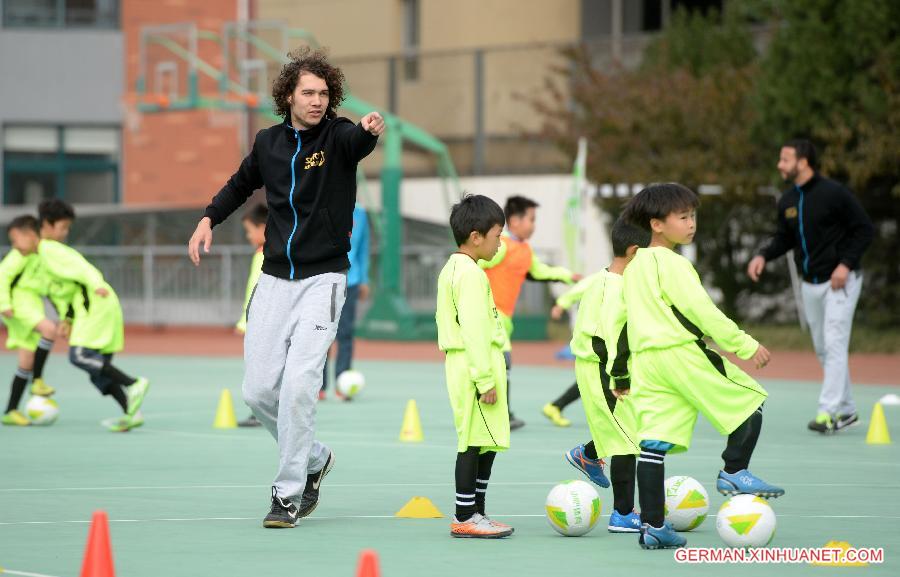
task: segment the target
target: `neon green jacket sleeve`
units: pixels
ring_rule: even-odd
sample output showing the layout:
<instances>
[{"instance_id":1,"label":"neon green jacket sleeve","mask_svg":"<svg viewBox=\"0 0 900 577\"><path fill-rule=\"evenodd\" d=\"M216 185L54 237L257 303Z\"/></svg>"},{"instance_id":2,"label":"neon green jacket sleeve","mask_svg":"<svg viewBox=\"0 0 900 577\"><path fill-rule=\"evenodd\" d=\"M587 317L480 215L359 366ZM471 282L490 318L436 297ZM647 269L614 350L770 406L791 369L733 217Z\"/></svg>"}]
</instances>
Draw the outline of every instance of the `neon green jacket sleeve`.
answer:
<instances>
[{"instance_id":1,"label":"neon green jacket sleeve","mask_svg":"<svg viewBox=\"0 0 900 577\"><path fill-rule=\"evenodd\" d=\"M748 359L754 355L759 346L758 342L742 330L730 319L718 309L709 296L692 264L686 258L671 251L660 253L665 256L660 264L665 269L660 272L660 285L664 295L678 311L705 334L710 336L722 349L734 353L741 359Z\"/></svg>"},{"instance_id":2,"label":"neon green jacket sleeve","mask_svg":"<svg viewBox=\"0 0 900 577\"><path fill-rule=\"evenodd\" d=\"M505 259L508 249L505 237L501 237L501 241L497 252L490 261L480 260L477 262L481 269L489 269L497 266Z\"/></svg>"},{"instance_id":3,"label":"neon green jacket sleeve","mask_svg":"<svg viewBox=\"0 0 900 577\"><path fill-rule=\"evenodd\" d=\"M90 293L99 288L104 288L106 284L102 274L76 250L59 242L45 239L40 242L38 250L46 270L54 277L74 282L84 286Z\"/></svg>"},{"instance_id":4,"label":"neon green jacket sleeve","mask_svg":"<svg viewBox=\"0 0 900 577\"><path fill-rule=\"evenodd\" d=\"M569 309L577 302L581 301L594 282L601 274L598 272L583 278L556 299L555 304L564 309Z\"/></svg>"},{"instance_id":5,"label":"neon green jacket sleeve","mask_svg":"<svg viewBox=\"0 0 900 577\"><path fill-rule=\"evenodd\" d=\"M471 258L465 255L453 254L441 273L438 282L438 296L436 318L440 350L465 350L468 361L471 380L481 394L496 386L491 366L491 351L493 346L501 347L505 342L505 334L500 324L487 277Z\"/></svg>"},{"instance_id":6,"label":"neon green jacket sleeve","mask_svg":"<svg viewBox=\"0 0 900 577\"><path fill-rule=\"evenodd\" d=\"M572 281L573 272L563 267L553 266L547 265L540 261L537 256L533 252L531 265L528 272L529 277L534 280L543 281L547 280L564 282L571 285Z\"/></svg>"},{"instance_id":7,"label":"neon green jacket sleeve","mask_svg":"<svg viewBox=\"0 0 900 577\"><path fill-rule=\"evenodd\" d=\"M5 311L11 309L12 305L12 284L14 280L25 268L27 261L25 256L15 249L11 249L4 258L0 262L0 311Z\"/></svg>"},{"instance_id":8,"label":"neon green jacket sleeve","mask_svg":"<svg viewBox=\"0 0 900 577\"><path fill-rule=\"evenodd\" d=\"M491 368L491 361L490 357L493 329L497 322L496 311L493 307L488 280L482 271L473 269L462 274L456 287L456 299L461 336L469 363L470 375L479 393L484 393L493 388L495 384Z\"/></svg>"},{"instance_id":9,"label":"neon green jacket sleeve","mask_svg":"<svg viewBox=\"0 0 900 577\"><path fill-rule=\"evenodd\" d=\"M261 275L264 256L262 251L255 252L251 261L250 269L245 293L245 297L241 316L239 320L236 324L236 329L242 333L246 332L247 307L248 307L251 297Z\"/></svg>"}]
</instances>

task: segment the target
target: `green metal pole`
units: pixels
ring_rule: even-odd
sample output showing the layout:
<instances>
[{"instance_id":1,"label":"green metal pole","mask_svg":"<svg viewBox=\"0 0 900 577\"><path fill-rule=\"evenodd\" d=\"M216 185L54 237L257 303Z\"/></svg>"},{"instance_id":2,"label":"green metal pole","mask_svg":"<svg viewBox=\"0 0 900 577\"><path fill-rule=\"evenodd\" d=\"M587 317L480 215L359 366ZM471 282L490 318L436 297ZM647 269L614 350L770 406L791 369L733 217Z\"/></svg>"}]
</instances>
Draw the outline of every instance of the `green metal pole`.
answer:
<instances>
[{"instance_id":1,"label":"green metal pole","mask_svg":"<svg viewBox=\"0 0 900 577\"><path fill-rule=\"evenodd\" d=\"M400 186L402 178L402 139L395 122L391 122L387 127L385 135L384 163L381 172L383 233L381 239L381 290L393 295L403 296L401 273L402 221L400 213Z\"/></svg>"}]
</instances>

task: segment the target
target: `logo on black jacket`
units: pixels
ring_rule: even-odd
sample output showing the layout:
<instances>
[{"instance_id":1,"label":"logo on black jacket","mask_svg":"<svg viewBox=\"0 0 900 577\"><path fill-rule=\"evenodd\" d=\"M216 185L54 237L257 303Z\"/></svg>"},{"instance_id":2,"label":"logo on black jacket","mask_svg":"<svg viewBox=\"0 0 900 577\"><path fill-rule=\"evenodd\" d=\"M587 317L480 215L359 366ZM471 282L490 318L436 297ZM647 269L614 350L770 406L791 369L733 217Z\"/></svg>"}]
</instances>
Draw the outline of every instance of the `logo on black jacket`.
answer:
<instances>
[{"instance_id":1,"label":"logo on black jacket","mask_svg":"<svg viewBox=\"0 0 900 577\"><path fill-rule=\"evenodd\" d=\"M305 163L304 170L308 170L315 167L322 167L325 163L325 155L324 151L318 151L312 155L305 158Z\"/></svg>"}]
</instances>

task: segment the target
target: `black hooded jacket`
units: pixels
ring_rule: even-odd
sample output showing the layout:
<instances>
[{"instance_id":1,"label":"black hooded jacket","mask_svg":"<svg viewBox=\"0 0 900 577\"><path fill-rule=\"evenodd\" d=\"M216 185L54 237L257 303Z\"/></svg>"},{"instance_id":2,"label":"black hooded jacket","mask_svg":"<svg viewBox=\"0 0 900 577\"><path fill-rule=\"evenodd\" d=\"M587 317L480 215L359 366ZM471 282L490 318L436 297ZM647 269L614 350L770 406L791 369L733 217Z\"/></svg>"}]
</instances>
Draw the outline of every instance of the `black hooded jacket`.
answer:
<instances>
[{"instance_id":1,"label":"black hooded jacket","mask_svg":"<svg viewBox=\"0 0 900 577\"><path fill-rule=\"evenodd\" d=\"M269 210L265 239L263 272L287 280L301 279L329 272L338 272L348 269L352 215L356 199L356 165L373 150L378 138L346 118L326 118L310 130L298 131L287 122L258 131L251 152L242 162L239 168L212 200L205 212L213 227L222 222L248 199L254 191L264 186Z\"/></svg>"},{"instance_id":2,"label":"black hooded jacket","mask_svg":"<svg viewBox=\"0 0 900 577\"><path fill-rule=\"evenodd\" d=\"M802 186L794 186L784 192L778 202L778 223L776 233L760 254L769 262L794 248L794 257L801 274L806 282L819 283L828 281L835 268L842 263L852 270L860 270L862 255L874 238L874 226L856 198L846 187L835 181L816 174Z\"/></svg>"}]
</instances>

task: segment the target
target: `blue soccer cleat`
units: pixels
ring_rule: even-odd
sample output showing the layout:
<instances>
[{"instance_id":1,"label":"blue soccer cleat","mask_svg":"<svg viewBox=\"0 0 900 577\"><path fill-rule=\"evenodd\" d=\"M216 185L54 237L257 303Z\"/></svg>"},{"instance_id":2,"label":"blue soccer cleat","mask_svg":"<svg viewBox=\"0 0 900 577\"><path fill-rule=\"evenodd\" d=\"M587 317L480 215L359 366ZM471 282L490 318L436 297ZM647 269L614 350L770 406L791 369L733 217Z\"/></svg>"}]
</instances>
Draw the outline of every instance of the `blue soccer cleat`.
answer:
<instances>
[{"instance_id":1,"label":"blue soccer cleat","mask_svg":"<svg viewBox=\"0 0 900 577\"><path fill-rule=\"evenodd\" d=\"M608 531L612 533L639 533L641 528L641 523L639 514L633 511L626 515L621 515L614 508L609 520Z\"/></svg>"},{"instance_id":2,"label":"blue soccer cleat","mask_svg":"<svg viewBox=\"0 0 900 577\"><path fill-rule=\"evenodd\" d=\"M685 547L687 540L676 532L669 523L664 523L662 528L656 528L646 523L641 526L640 532L639 545L644 549L667 549Z\"/></svg>"},{"instance_id":3,"label":"blue soccer cleat","mask_svg":"<svg viewBox=\"0 0 900 577\"><path fill-rule=\"evenodd\" d=\"M721 471L718 476L716 485L717 491L724 495L729 496L741 494L750 494L765 498L776 498L782 496L785 492L782 488L769 484L752 474L746 469L731 474Z\"/></svg>"},{"instance_id":4,"label":"blue soccer cleat","mask_svg":"<svg viewBox=\"0 0 900 577\"><path fill-rule=\"evenodd\" d=\"M574 467L585 474L590 480L601 487L606 488L610 487L610 482L608 478L604 473L603 467L605 463L602 459L589 459L585 454L584 449L584 445L580 445L565 453L566 460Z\"/></svg>"}]
</instances>

